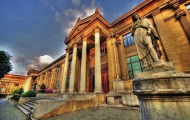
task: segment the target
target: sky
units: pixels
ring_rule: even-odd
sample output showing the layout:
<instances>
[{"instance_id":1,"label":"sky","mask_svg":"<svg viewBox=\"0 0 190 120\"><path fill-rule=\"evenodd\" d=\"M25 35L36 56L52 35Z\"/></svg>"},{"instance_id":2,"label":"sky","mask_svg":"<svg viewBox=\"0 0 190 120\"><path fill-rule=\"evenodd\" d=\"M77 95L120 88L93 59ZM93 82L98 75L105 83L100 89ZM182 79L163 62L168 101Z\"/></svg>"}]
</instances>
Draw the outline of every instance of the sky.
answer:
<instances>
[{"instance_id":1,"label":"sky","mask_svg":"<svg viewBox=\"0 0 190 120\"><path fill-rule=\"evenodd\" d=\"M25 75L27 74L29 68L40 70L41 69L61 56L65 53L66 44L64 44L64 40L75 24L78 18L84 19L86 17L94 14L96 8L98 8L103 17L110 23L111 23L118 18L142 2L144 0L0 0L0 50L3 50L9 53L12 57L11 64L13 65L13 69L10 73L12 74Z\"/></svg>"}]
</instances>

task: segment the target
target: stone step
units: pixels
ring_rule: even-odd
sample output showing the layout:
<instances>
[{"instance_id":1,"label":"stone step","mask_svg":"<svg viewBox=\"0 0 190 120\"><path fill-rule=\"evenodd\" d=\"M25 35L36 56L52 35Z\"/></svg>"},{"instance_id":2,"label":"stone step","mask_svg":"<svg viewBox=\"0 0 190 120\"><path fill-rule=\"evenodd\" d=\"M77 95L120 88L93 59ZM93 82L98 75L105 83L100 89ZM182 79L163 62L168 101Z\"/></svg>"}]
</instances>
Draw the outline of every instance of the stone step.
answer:
<instances>
[{"instance_id":1,"label":"stone step","mask_svg":"<svg viewBox=\"0 0 190 120\"><path fill-rule=\"evenodd\" d=\"M35 103L37 101L35 100L33 101L29 101L29 103Z\"/></svg>"},{"instance_id":2,"label":"stone step","mask_svg":"<svg viewBox=\"0 0 190 120\"><path fill-rule=\"evenodd\" d=\"M17 105L17 107L26 115L31 112L29 112L29 111L24 108L20 105Z\"/></svg>"},{"instance_id":3,"label":"stone step","mask_svg":"<svg viewBox=\"0 0 190 120\"><path fill-rule=\"evenodd\" d=\"M34 104L26 103L23 104L26 105L29 107L33 108L34 110Z\"/></svg>"},{"instance_id":4,"label":"stone step","mask_svg":"<svg viewBox=\"0 0 190 120\"><path fill-rule=\"evenodd\" d=\"M32 108L24 104L21 105L21 106L28 111L29 111L33 112L33 108L32 110L29 108Z\"/></svg>"},{"instance_id":5,"label":"stone step","mask_svg":"<svg viewBox=\"0 0 190 120\"><path fill-rule=\"evenodd\" d=\"M25 102L32 105L36 104L35 103L35 100L34 102Z\"/></svg>"}]
</instances>

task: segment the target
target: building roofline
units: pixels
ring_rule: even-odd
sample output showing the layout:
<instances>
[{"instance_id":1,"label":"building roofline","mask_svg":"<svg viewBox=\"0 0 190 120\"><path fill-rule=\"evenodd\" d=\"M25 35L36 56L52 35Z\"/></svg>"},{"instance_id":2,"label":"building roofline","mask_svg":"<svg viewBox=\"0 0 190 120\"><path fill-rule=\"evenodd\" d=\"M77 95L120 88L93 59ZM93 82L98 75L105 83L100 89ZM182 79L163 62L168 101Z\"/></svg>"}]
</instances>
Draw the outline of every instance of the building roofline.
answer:
<instances>
[{"instance_id":1,"label":"building roofline","mask_svg":"<svg viewBox=\"0 0 190 120\"><path fill-rule=\"evenodd\" d=\"M128 17L133 13L139 11L137 10L141 9L148 4L154 1L157 1L155 0L144 0L144 1L129 11L114 21L110 24L111 26L112 27L119 23L121 21Z\"/></svg>"},{"instance_id":2,"label":"building roofline","mask_svg":"<svg viewBox=\"0 0 190 120\"><path fill-rule=\"evenodd\" d=\"M46 69L58 61L64 58L66 54L63 55L49 64L43 68L37 73L39 73Z\"/></svg>"}]
</instances>

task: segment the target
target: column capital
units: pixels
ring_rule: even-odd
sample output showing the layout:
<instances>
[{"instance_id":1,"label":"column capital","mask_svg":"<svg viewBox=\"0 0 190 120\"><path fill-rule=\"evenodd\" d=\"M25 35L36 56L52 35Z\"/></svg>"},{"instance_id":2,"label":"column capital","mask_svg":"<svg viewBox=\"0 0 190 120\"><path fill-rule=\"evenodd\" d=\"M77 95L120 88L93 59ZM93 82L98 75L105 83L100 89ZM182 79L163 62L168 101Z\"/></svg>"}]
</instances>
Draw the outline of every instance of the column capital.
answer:
<instances>
[{"instance_id":1,"label":"column capital","mask_svg":"<svg viewBox=\"0 0 190 120\"><path fill-rule=\"evenodd\" d=\"M83 36L83 41L87 41L87 37L85 36Z\"/></svg>"},{"instance_id":2,"label":"column capital","mask_svg":"<svg viewBox=\"0 0 190 120\"><path fill-rule=\"evenodd\" d=\"M70 52L70 48L67 48L65 49L68 54Z\"/></svg>"},{"instance_id":3,"label":"column capital","mask_svg":"<svg viewBox=\"0 0 190 120\"><path fill-rule=\"evenodd\" d=\"M110 40L111 38L111 36L108 36L106 39L106 41Z\"/></svg>"},{"instance_id":4,"label":"column capital","mask_svg":"<svg viewBox=\"0 0 190 120\"><path fill-rule=\"evenodd\" d=\"M74 43L74 47L77 47L77 45L78 44Z\"/></svg>"},{"instance_id":5,"label":"column capital","mask_svg":"<svg viewBox=\"0 0 190 120\"><path fill-rule=\"evenodd\" d=\"M97 32L100 32L100 28L98 27L97 26L94 30L95 34Z\"/></svg>"},{"instance_id":6,"label":"column capital","mask_svg":"<svg viewBox=\"0 0 190 120\"><path fill-rule=\"evenodd\" d=\"M174 9L178 9L179 7L179 1L177 0L173 0L169 2L168 3L169 7L173 8Z\"/></svg>"},{"instance_id":7,"label":"column capital","mask_svg":"<svg viewBox=\"0 0 190 120\"><path fill-rule=\"evenodd\" d=\"M178 9L175 11L175 15L178 20L181 16L186 16L186 12L182 9Z\"/></svg>"},{"instance_id":8,"label":"column capital","mask_svg":"<svg viewBox=\"0 0 190 120\"><path fill-rule=\"evenodd\" d=\"M151 14L153 17L159 14L160 14L160 9L158 8L154 10L151 12Z\"/></svg>"}]
</instances>

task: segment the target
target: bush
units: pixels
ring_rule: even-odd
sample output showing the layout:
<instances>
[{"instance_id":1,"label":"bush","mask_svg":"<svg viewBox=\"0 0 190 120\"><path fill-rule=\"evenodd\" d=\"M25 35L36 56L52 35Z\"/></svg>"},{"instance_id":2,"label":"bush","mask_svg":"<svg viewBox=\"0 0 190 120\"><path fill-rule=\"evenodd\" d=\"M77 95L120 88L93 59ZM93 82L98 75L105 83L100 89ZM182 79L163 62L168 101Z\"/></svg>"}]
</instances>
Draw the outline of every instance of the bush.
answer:
<instances>
[{"instance_id":1,"label":"bush","mask_svg":"<svg viewBox=\"0 0 190 120\"><path fill-rule=\"evenodd\" d=\"M37 92L36 92L32 90L31 90L29 91L28 91L24 93L23 93L22 97L36 97Z\"/></svg>"},{"instance_id":2,"label":"bush","mask_svg":"<svg viewBox=\"0 0 190 120\"><path fill-rule=\"evenodd\" d=\"M43 83L40 87L40 89L46 89L46 85L44 84Z\"/></svg>"},{"instance_id":3,"label":"bush","mask_svg":"<svg viewBox=\"0 0 190 120\"><path fill-rule=\"evenodd\" d=\"M40 87L42 93L45 92L46 86L45 84L42 84Z\"/></svg>"},{"instance_id":4,"label":"bush","mask_svg":"<svg viewBox=\"0 0 190 120\"><path fill-rule=\"evenodd\" d=\"M21 96L21 95L23 92L24 91L23 88L19 88L15 90L14 90L12 94L13 95L10 99L17 101L18 101Z\"/></svg>"}]
</instances>

